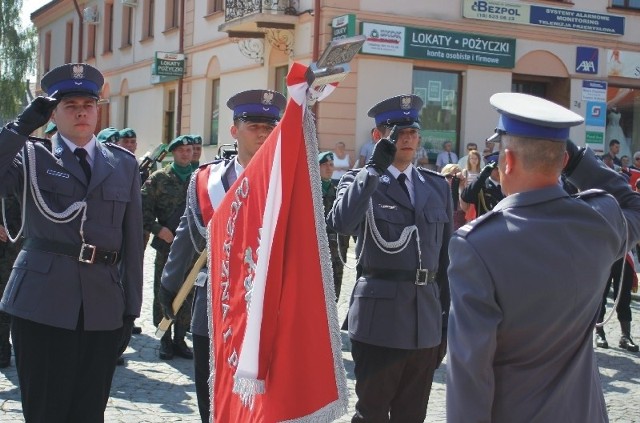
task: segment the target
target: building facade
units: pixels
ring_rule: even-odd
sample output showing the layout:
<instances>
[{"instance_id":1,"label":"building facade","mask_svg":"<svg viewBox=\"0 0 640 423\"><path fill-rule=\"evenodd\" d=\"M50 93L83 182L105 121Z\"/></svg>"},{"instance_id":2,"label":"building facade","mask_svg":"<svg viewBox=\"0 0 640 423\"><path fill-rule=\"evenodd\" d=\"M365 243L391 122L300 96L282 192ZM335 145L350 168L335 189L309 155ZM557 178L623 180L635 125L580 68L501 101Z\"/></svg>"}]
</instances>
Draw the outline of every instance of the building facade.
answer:
<instances>
[{"instance_id":1,"label":"building facade","mask_svg":"<svg viewBox=\"0 0 640 423\"><path fill-rule=\"evenodd\" d=\"M571 138L578 143L605 152L611 139L621 141L621 156L640 150L640 6L640 2L632 0L537 1L457 0L446 2L358 0L54 0L30 15L39 33L38 76L54 67L72 61L88 62L103 71L106 79L100 126L132 127L137 131L143 151L183 133L200 133L207 144L232 143L228 129L233 122L225 101L237 91L262 87L286 92L285 76L292 61L308 63L317 58L331 38L364 33L367 42L351 64L352 71L337 91L316 107L320 149L332 149L337 141L344 141L353 159L362 144L368 141L373 121L366 115L369 108L383 98L404 93L416 93L426 102L422 112L422 141L433 159L446 140L462 155L466 142L482 143L493 131L498 116L487 101L493 93L503 91L525 92L547 98L585 116L586 124L572 129Z\"/></svg>"}]
</instances>

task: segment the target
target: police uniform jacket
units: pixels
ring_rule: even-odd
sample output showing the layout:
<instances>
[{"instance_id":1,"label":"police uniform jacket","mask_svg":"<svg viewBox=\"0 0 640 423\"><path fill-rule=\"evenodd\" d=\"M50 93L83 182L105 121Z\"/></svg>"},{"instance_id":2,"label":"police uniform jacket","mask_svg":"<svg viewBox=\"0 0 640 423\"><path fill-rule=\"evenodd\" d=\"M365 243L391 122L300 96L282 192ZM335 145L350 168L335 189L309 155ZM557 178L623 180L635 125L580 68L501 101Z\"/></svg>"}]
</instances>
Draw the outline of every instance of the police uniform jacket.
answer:
<instances>
[{"instance_id":1,"label":"police uniform jacket","mask_svg":"<svg viewBox=\"0 0 640 423\"><path fill-rule=\"evenodd\" d=\"M592 344L592 335L605 284L612 263L636 243L640 235L640 195L632 192L624 178L600 164L588 148L586 154L568 180L581 189L601 187L615 196L599 192L584 193L575 198L568 195L560 185L512 195L504 199L491 211L457 231L452 238L449 251L451 262L449 273L452 299L448 333L447 422L607 422L607 413ZM625 227L622 211L628 220Z\"/></svg>"},{"instance_id":2,"label":"police uniform jacket","mask_svg":"<svg viewBox=\"0 0 640 423\"><path fill-rule=\"evenodd\" d=\"M171 292L177 293L191 269L190 265L194 262L197 247L200 251L206 247L204 238L198 230L197 225L204 225L197 199L195 185L197 172L207 166L225 166L223 184L225 193L237 178L234 169L236 159L215 161L210 164L203 165L193 174L189 184L187 206L182 217L172 244L168 259L163 271L161 282L164 287ZM191 330L193 334L209 337L209 327L207 312L208 269L204 267L199 273L195 285L195 293L192 308ZM198 219L198 223L187 216L190 207L196 212L193 218Z\"/></svg>"},{"instance_id":3,"label":"police uniform jacket","mask_svg":"<svg viewBox=\"0 0 640 423\"><path fill-rule=\"evenodd\" d=\"M411 177L414 188L414 206L395 179L387 170L380 177L369 173L367 168L351 170L344 175L338 187L337 198L326 220L339 233L357 236L356 256L360 257L359 266L359 277L353 290L348 316L348 331L351 338L368 344L401 349L414 349L434 347L440 344L443 327L443 317L448 310L448 284L446 270L448 265L447 248L452 229L452 198L448 185L442 176L427 170L413 168ZM369 230L365 233L365 214L371 202L375 223L385 241L396 241L405 227L415 224L418 228L423 268L435 273L435 282L420 286L415 284L415 279L397 280L376 277L380 270L393 272L399 270L414 274L418 268L418 251L415 233L404 251L397 254L389 254L381 250L375 243Z\"/></svg>"},{"instance_id":4,"label":"police uniform jacket","mask_svg":"<svg viewBox=\"0 0 640 423\"><path fill-rule=\"evenodd\" d=\"M124 315L139 316L142 299L142 261L143 257L140 182L135 157L120 147L97 143L91 178L89 185L76 157L59 136L55 135L52 140L52 151L40 143L35 143L35 164L30 161L26 172L34 171L43 200L52 211L61 212L77 201L86 200L87 206L84 234L85 242L104 250L120 252L118 264L95 263L87 264L69 256L24 247L17 257L8 285L0 304L0 309L10 314L39 323L71 330L76 328L81 307L84 314L84 330L112 330L122 327ZM80 215L67 223L55 223L44 216L38 209L31 192L30 181L27 181L24 239L35 238L81 246ZM0 134L0 195L15 193L21 198L23 183L22 163L26 138L4 128Z\"/></svg>"}]
</instances>

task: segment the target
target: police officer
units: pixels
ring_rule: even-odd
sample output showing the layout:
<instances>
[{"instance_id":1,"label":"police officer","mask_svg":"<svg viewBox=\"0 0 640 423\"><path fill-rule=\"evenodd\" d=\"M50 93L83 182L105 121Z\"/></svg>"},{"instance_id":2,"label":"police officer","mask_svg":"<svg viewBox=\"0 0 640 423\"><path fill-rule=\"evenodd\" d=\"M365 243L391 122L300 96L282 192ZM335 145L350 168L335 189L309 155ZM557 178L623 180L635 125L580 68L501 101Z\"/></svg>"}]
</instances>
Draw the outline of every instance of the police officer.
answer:
<instances>
[{"instance_id":1,"label":"police officer","mask_svg":"<svg viewBox=\"0 0 640 423\"><path fill-rule=\"evenodd\" d=\"M145 182L142 188L142 201L144 229L154 235L150 245L156 250L154 280L153 323L157 327L163 316L158 297L161 275L168 258L170 247L183 212L185 208L189 180L193 170L191 166L193 138L187 135L177 136L166 148L173 156L173 162L165 167L154 172ZM193 359L193 353L184 340L185 335L190 323L190 309L188 304L178 314L174 329L173 342L171 336L171 330L167 331L161 339L159 357L164 360L171 360L176 355L188 359Z\"/></svg>"},{"instance_id":2,"label":"police officer","mask_svg":"<svg viewBox=\"0 0 640 423\"><path fill-rule=\"evenodd\" d=\"M38 97L11 123L0 131L0 197L12 193L20 197L24 181L35 195L26 194L23 247L18 255L0 306L1 310L12 315L12 334L25 420L29 422L102 422L116 361L128 342L134 317L139 315L142 299L142 224L137 163L134 156L117 146L97 143L94 133L98 117L98 98L104 79L98 70L87 64L75 63L54 68L41 79L41 86L49 97ZM59 127L50 151L40 142L27 142L27 136L50 119Z\"/></svg>"},{"instance_id":3,"label":"police officer","mask_svg":"<svg viewBox=\"0 0 640 423\"><path fill-rule=\"evenodd\" d=\"M607 412L591 340L605 282L612 263L634 245L640 236L640 195L633 192L623 176L605 167L589 149L579 148L568 140L569 127L582 124L582 117L552 102L525 94L500 93L492 96L490 102L500 114L497 132L501 134L499 168L502 190L508 196L489 212L458 230L451 239L449 276L451 291L451 310L449 322L449 357L447 365L447 422L477 421L510 422L607 422ZM582 190L601 188L569 196L558 182L563 169L570 182Z\"/></svg>"},{"instance_id":4,"label":"police officer","mask_svg":"<svg viewBox=\"0 0 640 423\"><path fill-rule=\"evenodd\" d=\"M0 298L3 294L12 270L13 264L21 247L21 240L17 238L16 243L11 242L11 238L17 237L21 224L21 211L19 203L15 196L10 196L4 199L4 214L6 218L7 227L4 226L4 220L0 220ZM10 315L4 312L0 311L0 368L5 368L9 366L11 357L10 330Z\"/></svg>"},{"instance_id":5,"label":"police officer","mask_svg":"<svg viewBox=\"0 0 640 423\"><path fill-rule=\"evenodd\" d=\"M486 164L476 180L464 188L460 196L462 200L468 204L474 204L476 212L476 217L480 216L490 210L504 198L500 185L499 172L497 168L498 157L498 153L494 153L485 157Z\"/></svg>"},{"instance_id":6,"label":"police officer","mask_svg":"<svg viewBox=\"0 0 640 423\"><path fill-rule=\"evenodd\" d=\"M227 105L233 112L233 124L230 129L231 136L236 140L238 153L235 157L218 160L201 166L193 176L188 191L187 207L182 217L162 276L161 297L162 310L167 318L174 318L171 304L191 268L195 255L205 249L206 227L212 216L212 211L222 199L225 193L238 177L275 127L286 104L286 100L282 94L268 90L249 90L238 93L228 100ZM191 329L193 336L195 380L199 411L202 421L208 423L210 402L208 381L209 375L209 325L207 315L208 270L204 268L199 274L196 282Z\"/></svg>"},{"instance_id":7,"label":"police officer","mask_svg":"<svg viewBox=\"0 0 640 423\"><path fill-rule=\"evenodd\" d=\"M327 233L329 241L329 247L333 272L334 286L337 303L340 295L344 266L348 247L349 237L337 233L327 225ZM322 195L325 218L331 209L336 197L336 189L332 181L332 177L334 169L334 156L331 151L319 153L318 158L322 188Z\"/></svg>"},{"instance_id":8,"label":"police officer","mask_svg":"<svg viewBox=\"0 0 640 423\"><path fill-rule=\"evenodd\" d=\"M433 375L446 352L446 316L448 308L447 255L448 240L452 231L452 196L444 177L434 172L413 166L412 162L419 143L419 116L423 106L422 100L416 95L400 95L382 101L369 110L368 116L375 118L374 139L378 140L371 158L364 168L350 171L341 178L335 203L327 218L328 223L339 233L357 236L356 250L358 279L353 290L348 316L348 329L355 367L357 403L353 422L380 421L419 422L424 421ZM395 143L389 138L391 134L398 139Z\"/></svg>"}]
</instances>

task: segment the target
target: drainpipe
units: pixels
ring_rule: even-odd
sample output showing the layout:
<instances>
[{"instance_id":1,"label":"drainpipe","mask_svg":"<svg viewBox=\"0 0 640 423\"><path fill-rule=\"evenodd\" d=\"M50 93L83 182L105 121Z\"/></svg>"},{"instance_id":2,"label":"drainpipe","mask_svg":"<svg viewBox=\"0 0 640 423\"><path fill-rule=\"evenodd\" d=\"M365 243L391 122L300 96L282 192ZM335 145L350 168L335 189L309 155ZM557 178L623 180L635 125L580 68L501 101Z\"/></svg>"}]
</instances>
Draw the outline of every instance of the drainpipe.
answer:
<instances>
[{"instance_id":1,"label":"drainpipe","mask_svg":"<svg viewBox=\"0 0 640 423\"><path fill-rule=\"evenodd\" d=\"M175 136L177 136L181 133L182 101L183 81L184 75L178 79L177 105L176 128L176 132ZM178 53L182 54L184 51L185 13L185 0L180 0L179 35L179 49ZM186 69L186 56L185 58L185 71Z\"/></svg>"},{"instance_id":2,"label":"drainpipe","mask_svg":"<svg viewBox=\"0 0 640 423\"><path fill-rule=\"evenodd\" d=\"M78 58L77 63L84 63L82 55L83 51L83 31L84 25L82 12L78 4L77 0L73 0L76 11L79 18L78 42Z\"/></svg>"}]
</instances>

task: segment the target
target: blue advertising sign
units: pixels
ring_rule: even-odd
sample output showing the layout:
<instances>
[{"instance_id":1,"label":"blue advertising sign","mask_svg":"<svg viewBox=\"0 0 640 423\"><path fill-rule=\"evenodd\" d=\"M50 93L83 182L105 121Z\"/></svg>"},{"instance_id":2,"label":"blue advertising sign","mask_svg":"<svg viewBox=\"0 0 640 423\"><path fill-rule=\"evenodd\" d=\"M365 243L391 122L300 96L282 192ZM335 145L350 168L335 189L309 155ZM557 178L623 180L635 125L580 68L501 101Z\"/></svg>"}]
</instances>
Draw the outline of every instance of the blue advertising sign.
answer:
<instances>
[{"instance_id":1,"label":"blue advertising sign","mask_svg":"<svg viewBox=\"0 0 640 423\"><path fill-rule=\"evenodd\" d=\"M587 110L585 118L585 125L590 126L602 127L606 126L606 102L587 101Z\"/></svg>"},{"instance_id":2,"label":"blue advertising sign","mask_svg":"<svg viewBox=\"0 0 640 423\"><path fill-rule=\"evenodd\" d=\"M598 74L598 48L586 47L577 47L576 54L576 61L575 70L577 73L592 74Z\"/></svg>"},{"instance_id":3,"label":"blue advertising sign","mask_svg":"<svg viewBox=\"0 0 640 423\"><path fill-rule=\"evenodd\" d=\"M530 11L530 23L536 25L578 30L608 34L615 35L624 35L624 25L625 21L624 17L590 12L540 6L532 5Z\"/></svg>"}]
</instances>

